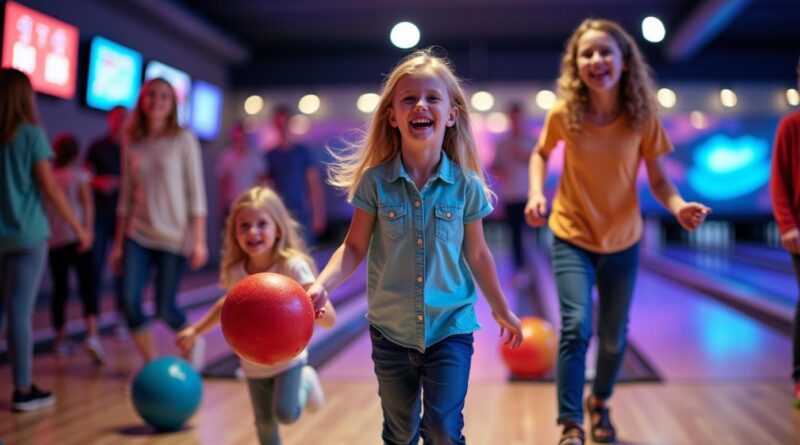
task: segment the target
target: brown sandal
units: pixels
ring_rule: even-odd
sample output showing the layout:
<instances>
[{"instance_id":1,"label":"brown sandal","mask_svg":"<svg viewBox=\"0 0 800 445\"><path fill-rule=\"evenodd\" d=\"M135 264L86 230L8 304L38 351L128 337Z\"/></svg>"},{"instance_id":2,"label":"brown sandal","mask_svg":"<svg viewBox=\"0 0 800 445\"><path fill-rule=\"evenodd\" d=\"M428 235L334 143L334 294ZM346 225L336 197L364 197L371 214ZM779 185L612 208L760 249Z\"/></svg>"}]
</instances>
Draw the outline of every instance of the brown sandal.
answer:
<instances>
[{"instance_id":1,"label":"brown sandal","mask_svg":"<svg viewBox=\"0 0 800 445\"><path fill-rule=\"evenodd\" d=\"M591 428L591 436L593 441L597 443L614 443L616 440L616 431L610 419L610 410L604 405L597 406L595 397L591 395L586 400L586 408L590 418Z\"/></svg>"},{"instance_id":2,"label":"brown sandal","mask_svg":"<svg viewBox=\"0 0 800 445\"><path fill-rule=\"evenodd\" d=\"M577 424L565 424L563 432L561 437L559 441L559 445L584 445L585 441L585 436L582 427Z\"/></svg>"}]
</instances>

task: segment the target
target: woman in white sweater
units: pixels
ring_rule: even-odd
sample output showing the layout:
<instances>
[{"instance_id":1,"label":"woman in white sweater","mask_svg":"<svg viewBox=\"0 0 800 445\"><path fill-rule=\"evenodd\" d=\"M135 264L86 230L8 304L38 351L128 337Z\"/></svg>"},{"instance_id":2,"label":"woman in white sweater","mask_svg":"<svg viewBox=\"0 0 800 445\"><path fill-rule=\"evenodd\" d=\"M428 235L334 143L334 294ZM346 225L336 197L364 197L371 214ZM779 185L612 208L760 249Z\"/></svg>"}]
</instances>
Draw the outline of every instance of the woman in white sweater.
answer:
<instances>
[{"instance_id":1,"label":"woman in white sweater","mask_svg":"<svg viewBox=\"0 0 800 445\"><path fill-rule=\"evenodd\" d=\"M176 296L187 261L190 268L198 269L206 263L208 256L206 241L206 198L200 149L197 139L192 133L180 127L177 121L176 95L170 84L161 77L145 82L130 118L123 144L122 181L117 212L118 224L111 256L112 266L123 274L123 296L126 319L134 341L145 362L151 361L156 355L147 318L142 310L144 288L150 276L151 267L155 269L156 315L176 331L188 325L186 315L176 304ZM198 344L189 358L197 369L202 367L202 344Z\"/></svg>"}]
</instances>

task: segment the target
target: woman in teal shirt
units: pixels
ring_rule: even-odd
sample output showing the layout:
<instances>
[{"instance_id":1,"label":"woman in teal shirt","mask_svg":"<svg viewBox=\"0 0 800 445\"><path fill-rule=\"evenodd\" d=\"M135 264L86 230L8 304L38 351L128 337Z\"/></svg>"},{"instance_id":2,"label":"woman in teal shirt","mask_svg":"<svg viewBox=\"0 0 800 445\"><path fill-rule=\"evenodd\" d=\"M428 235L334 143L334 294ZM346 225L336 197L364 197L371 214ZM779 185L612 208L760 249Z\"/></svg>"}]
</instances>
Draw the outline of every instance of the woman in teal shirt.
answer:
<instances>
[{"instance_id":1,"label":"woman in teal shirt","mask_svg":"<svg viewBox=\"0 0 800 445\"><path fill-rule=\"evenodd\" d=\"M31 382L33 353L32 328L32 314L46 260L49 229L43 206L42 196L48 199L78 235L80 248L85 251L92 245L92 234L82 228L54 179L50 162L52 151L42 130L37 127L38 121L31 83L25 74L15 69L0 68L0 188L0 325L8 319L8 340L14 387L12 409L16 411L29 411L52 405L56 399L50 392L39 389Z\"/></svg>"}]
</instances>

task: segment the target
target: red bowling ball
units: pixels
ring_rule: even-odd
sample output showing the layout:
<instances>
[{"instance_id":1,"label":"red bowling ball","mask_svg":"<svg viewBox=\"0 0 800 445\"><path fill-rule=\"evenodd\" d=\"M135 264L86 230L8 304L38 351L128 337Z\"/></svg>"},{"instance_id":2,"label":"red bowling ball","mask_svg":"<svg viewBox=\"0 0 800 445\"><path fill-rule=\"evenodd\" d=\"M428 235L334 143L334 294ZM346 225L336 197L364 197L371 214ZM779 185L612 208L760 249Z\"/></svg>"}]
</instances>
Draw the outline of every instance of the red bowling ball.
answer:
<instances>
[{"instance_id":1,"label":"red bowling ball","mask_svg":"<svg viewBox=\"0 0 800 445\"><path fill-rule=\"evenodd\" d=\"M264 365L272 365L287 361L298 355L308 344L312 336L314 325L314 310L310 299L301 285L287 276L274 273L256 273L238 282L229 292L222 307L221 320L222 331L227 342L236 354L249 361Z\"/></svg>"},{"instance_id":2,"label":"red bowling ball","mask_svg":"<svg viewBox=\"0 0 800 445\"><path fill-rule=\"evenodd\" d=\"M535 377L543 375L553 367L556 357L557 337L553 327L549 322L537 317L525 317L521 319L523 339L522 345L518 348L513 349L501 343L502 356L506 364L513 375L519 377Z\"/></svg>"}]
</instances>

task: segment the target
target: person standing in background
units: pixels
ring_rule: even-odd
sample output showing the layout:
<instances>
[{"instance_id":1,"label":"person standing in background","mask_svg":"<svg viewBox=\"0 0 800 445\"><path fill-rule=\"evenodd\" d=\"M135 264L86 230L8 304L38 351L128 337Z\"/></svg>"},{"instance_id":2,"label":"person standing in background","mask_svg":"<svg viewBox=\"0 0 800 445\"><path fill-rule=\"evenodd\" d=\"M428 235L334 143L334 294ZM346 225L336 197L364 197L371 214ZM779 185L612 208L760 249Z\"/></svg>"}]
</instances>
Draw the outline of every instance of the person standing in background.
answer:
<instances>
[{"instance_id":1,"label":"person standing in background","mask_svg":"<svg viewBox=\"0 0 800 445\"><path fill-rule=\"evenodd\" d=\"M85 166L93 175L90 185L92 189L95 206L95 218L94 231L95 235L94 254L94 268L95 272L94 285L98 296L103 294L103 278L106 267L106 260L113 241L116 225L116 211L119 193L121 169L121 141L123 125L127 116L127 109L121 106L115 106L107 113L106 120L108 128L108 133L90 144L86 158ZM127 338L127 331L124 325L124 305L122 299L122 277L118 274L114 274L113 281L113 289L116 308L120 318L116 328L117 335L121 338Z\"/></svg>"},{"instance_id":2,"label":"person standing in background","mask_svg":"<svg viewBox=\"0 0 800 445\"><path fill-rule=\"evenodd\" d=\"M795 111L783 117L779 124L775 137L770 180L770 186L774 216L778 225L781 243L791 256L796 277L800 287L800 111ZM800 408L800 299L798 301L795 311L793 331L793 364L792 377L795 384L794 390L795 406ZM796 68L798 85L800 88L800 58Z\"/></svg>"},{"instance_id":3,"label":"person standing in background","mask_svg":"<svg viewBox=\"0 0 800 445\"><path fill-rule=\"evenodd\" d=\"M308 148L293 141L289 133L289 124L290 112L287 106L278 106L274 112L273 124L278 136L278 144L266 153L267 175L267 181L283 200L292 215L303 227L305 237L309 245L313 244L313 240L325 230L327 223L323 187L320 172L314 161Z\"/></svg>"},{"instance_id":4,"label":"person standing in background","mask_svg":"<svg viewBox=\"0 0 800 445\"><path fill-rule=\"evenodd\" d=\"M527 202L528 190L528 160L537 141L525 131L524 112L522 104L514 102L509 108L508 115L510 126L510 132L496 147L495 157L491 167L493 173L498 179L500 183L499 194L500 201L504 204L505 221L511 233L511 246L515 268L514 283L517 287L527 284L526 263L522 235L525 229L524 210Z\"/></svg>"},{"instance_id":5,"label":"person standing in background","mask_svg":"<svg viewBox=\"0 0 800 445\"><path fill-rule=\"evenodd\" d=\"M82 303L87 332L84 347L96 364L101 364L105 361L106 355L99 338L98 317L99 312L98 297L93 264L93 250L80 252L77 235L52 205L47 202L45 208L51 232L49 243L49 262L53 285L51 306L52 320L56 335L54 350L59 357L67 356L72 352L68 342L65 327L66 302L70 294L69 277L70 268L75 270ZM92 175L79 165L80 148L77 140L72 134L66 133L57 137L53 144L55 153L54 172L55 180L64 193L71 208L87 231L93 231L95 209L89 184Z\"/></svg>"},{"instance_id":6,"label":"person standing in background","mask_svg":"<svg viewBox=\"0 0 800 445\"><path fill-rule=\"evenodd\" d=\"M79 251L86 251L92 246L92 233L83 228L55 180L50 161L52 151L45 135L40 127L31 82L24 73L12 68L0 68L0 183L0 284L0 328L8 321L8 347L13 379L12 411L31 411L54 405L55 397L51 392L41 389L32 383L33 350L33 310L44 270L47 253L47 240L50 235L42 198L50 202L78 236Z\"/></svg>"},{"instance_id":7,"label":"person standing in background","mask_svg":"<svg viewBox=\"0 0 800 445\"><path fill-rule=\"evenodd\" d=\"M157 315L176 332L189 325L186 315L177 305L177 292L187 264L194 270L204 266L208 258L206 234L206 220L207 206L200 147L196 136L178 125L175 90L164 78L155 78L145 83L132 113L123 143L122 179L117 213L118 219L111 259L112 266L123 273L123 296L127 323L134 342L146 364L157 356L148 319L143 310L145 284L149 281L151 268L155 270L154 284ZM187 358L198 371L202 368L204 343L199 340Z\"/></svg>"},{"instance_id":8,"label":"person standing in background","mask_svg":"<svg viewBox=\"0 0 800 445\"><path fill-rule=\"evenodd\" d=\"M241 121L232 125L230 132L230 144L220 156L217 164L216 171L219 181L219 203L220 207L219 216L224 223L225 218L229 211L231 205L238 196L246 190L256 185L263 176L266 169L264 154L257 150L251 150L247 145L245 130Z\"/></svg>"}]
</instances>

